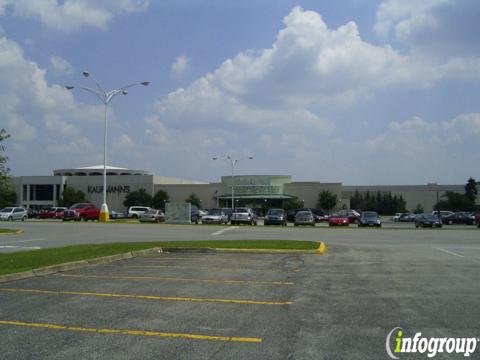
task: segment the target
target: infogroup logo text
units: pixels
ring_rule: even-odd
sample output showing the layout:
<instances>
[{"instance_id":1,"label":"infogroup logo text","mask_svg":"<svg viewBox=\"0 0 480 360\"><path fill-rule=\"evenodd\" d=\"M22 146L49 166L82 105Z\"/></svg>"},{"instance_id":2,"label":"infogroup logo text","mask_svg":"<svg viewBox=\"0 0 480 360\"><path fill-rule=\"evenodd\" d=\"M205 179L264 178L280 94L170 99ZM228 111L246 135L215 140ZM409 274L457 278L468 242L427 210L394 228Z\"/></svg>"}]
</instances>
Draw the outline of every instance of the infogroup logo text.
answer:
<instances>
[{"instance_id":1,"label":"infogroup logo text","mask_svg":"<svg viewBox=\"0 0 480 360\"><path fill-rule=\"evenodd\" d=\"M438 353L461 354L465 357L468 357L476 351L477 344L480 340L477 338L439 338L433 337L429 338L423 337L421 332L415 333L415 335L411 338L404 337L403 328L397 327L390 331L386 338L386 349L387 353L391 359L400 359L399 355L405 353L409 353L426 354L428 358L434 358ZM394 345L392 350L392 337L394 337Z\"/></svg>"}]
</instances>

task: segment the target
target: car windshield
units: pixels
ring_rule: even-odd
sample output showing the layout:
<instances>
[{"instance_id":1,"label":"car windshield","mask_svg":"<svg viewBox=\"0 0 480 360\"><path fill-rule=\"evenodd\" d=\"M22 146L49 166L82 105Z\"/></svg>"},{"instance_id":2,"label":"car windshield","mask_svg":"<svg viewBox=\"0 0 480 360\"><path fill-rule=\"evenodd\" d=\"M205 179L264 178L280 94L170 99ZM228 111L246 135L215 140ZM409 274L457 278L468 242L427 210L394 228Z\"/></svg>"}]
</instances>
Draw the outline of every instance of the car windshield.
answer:
<instances>
[{"instance_id":1,"label":"car windshield","mask_svg":"<svg viewBox=\"0 0 480 360\"><path fill-rule=\"evenodd\" d=\"M235 212L240 213L244 213L248 212L248 209L246 208L236 208Z\"/></svg>"},{"instance_id":2,"label":"car windshield","mask_svg":"<svg viewBox=\"0 0 480 360\"><path fill-rule=\"evenodd\" d=\"M423 217L426 219L429 220L438 220L438 216L437 215L433 215L429 214Z\"/></svg>"},{"instance_id":3,"label":"car windshield","mask_svg":"<svg viewBox=\"0 0 480 360\"><path fill-rule=\"evenodd\" d=\"M11 212L13 208L10 207L9 209L8 207L3 209L2 208L1 212Z\"/></svg>"},{"instance_id":4,"label":"car windshield","mask_svg":"<svg viewBox=\"0 0 480 360\"><path fill-rule=\"evenodd\" d=\"M272 209L267 212L267 215L283 215L284 211L280 209Z\"/></svg>"},{"instance_id":5,"label":"car windshield","mask_svg":"<svg viewBox=\"0 0 480 360\"><path fill-rule=\"evenodd\" d=\"M76 204L70 207L72 208L69 209L80 209L85 207L87 205L83 204Z\"/></svg>"},{"instance_id":6,"label":"car windshield","mask_svg":"<svg viewBox=\"0 0 480 360\"><path fill-rule=\"evenodd\" d=\"M151 209L147 211L146 210L146 214L156 214L157 212L157 210L153 209Z\"/></svg>"},{"instance_id":7,"label":"car windshield","mask_svg":"<svg viewBox=\"0 0 480 360\"><path fill-rule=\"evenodd\" d=\"M362 217L367 218L377 218L378 216L376 212L364 212L363 214L362 212Z\"/></svg>"},{"instance_id":8,"label":"car windshield","mask_svg":"<svg viewBox=\"0 0 480 360\"><path fill-rule=\"evenodd\" d=\"M208 213L208 215L219 216L223 214L223 211L219 209L211 209Z\"/></svg>"},{"instance_id":9,"label":"car windshield","mask_svg":"<svg viewBox=\"0 0 480 360\"><path fill-rule=\"evenodd\" d=\"M310 216L313 214L309 211L299 211L297 214L297 216Z\"/></svg>"}]
</instances>

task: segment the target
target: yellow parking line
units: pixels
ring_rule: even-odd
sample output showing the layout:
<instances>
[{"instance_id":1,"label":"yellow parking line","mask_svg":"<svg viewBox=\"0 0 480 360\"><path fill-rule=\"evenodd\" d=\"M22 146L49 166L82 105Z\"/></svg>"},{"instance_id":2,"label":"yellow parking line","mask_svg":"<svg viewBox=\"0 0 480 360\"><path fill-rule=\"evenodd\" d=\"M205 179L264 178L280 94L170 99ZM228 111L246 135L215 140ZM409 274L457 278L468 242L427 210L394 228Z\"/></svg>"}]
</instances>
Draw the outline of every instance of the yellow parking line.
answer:
<instances>
[{"instance_id":1,"label":"yellow parking line","mask_svg":"<svg viewBox=\"0 0 480 360\"><path fill-rule=\"evenodd\" d=\"M265 263L269 264L265 260L255 259L242 259L224 258L216 257L215 255L211 255L206 257L201 258L187 257L161 257L163 256L158 257L148 256L150 257L145 257L142 259L155 260L183 260L204 261L231 261L252 262L261 262L265 264Z\"/></svg>"},{"instance_id":2,"label":"yellow parking line","mask_svg":"<svg viewBox=\"0 0 480 360\"><path fill-rule=\"evenodd\" d=\"M151 280L172 281L195 282L218 283L244 284L275 285L294 285L294 282L268 281L244 280L235 280L213 279L180 278L170 277L144 276L127 276L95 275L73 274L64 274L60 273L56 276L70 277L81 278L115 279L138 280Z\"/></svg>"},{"instance_id":3,"label":"yellow parking line","mask_svg":"<svg viewBox=\"0 0 480 360\"><path fill-rule=\"evenodd\" d=\"M141 336L160 337L181 338L183 339L198 340L223 341L228 342L239 342L258 343L262 342L262 338L248 337L239 337L217 336L196 334L184 333L158 332L158 331L135 330L119 329L90 328L75 326L69 326L44 323L35 323L4 320L0 320L0 325L8 325L58 330L88 332L106 334L117 334Z\"/></svg>"},{"instance_id":4,"label":"yellow parking line","mask_svg":"<svg viewBox=\"0 0 480 360\"><path fill-rule=\"evenodd\" d=\"M34 289L4 288L0 288L0 291L13 292L20 292L57 295L71 295L88 296L135 299L149 300L172 301L203 302L238 304L259 305L289 305L293 303L289 301L260 301L252 300L230 299L208 298L173 297L149 295L121 294L102 293L90 292L64 291L57 291Z\"/></svg>"},{"instance_id":5,"label":"yellow parking line","mask_svg":"<svg viewBox=\"0 0 480 360\"><path fill-rule=\"evenodd\" d=\"M268 271L274 271L276 270L268 269L254 269L246 268L224 267L213 267L191 266L171 265L127 265L124 267L129 268L148 269L163 268L167 268L188 269L192 269L197 270L201 269L208 270L232 270L253 271L259 271L263 272ZM109 266L118 266L116 265L106 265Z\"/></svg>"}]
</instances>

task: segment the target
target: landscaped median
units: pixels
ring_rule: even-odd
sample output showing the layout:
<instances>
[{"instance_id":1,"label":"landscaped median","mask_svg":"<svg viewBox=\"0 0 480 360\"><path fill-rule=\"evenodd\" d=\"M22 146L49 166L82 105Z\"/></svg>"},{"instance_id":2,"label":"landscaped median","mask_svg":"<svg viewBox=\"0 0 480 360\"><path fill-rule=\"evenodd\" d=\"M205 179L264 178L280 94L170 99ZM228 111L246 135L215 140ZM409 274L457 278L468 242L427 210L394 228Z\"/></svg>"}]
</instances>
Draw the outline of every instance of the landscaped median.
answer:
<instances>
[{"instance_id":1,"label":"landscaped median","mask_svg":"<svg viewBox=\"0 0 480 360\"><path fill-rule=\"evenodd\" d=\"M23 232L22 230L14 229L1 229L0 227L0 235L5 234L5 235L18 234Z\"/></svg>"},{"instance_id":2,"label":"landscaped median","mask_svg":"<svg viewBox=\"0 0 480 360\"><path fill-rule=\"evenodd\" d=\"M0 254L0 282L64 271L89 264L107 262L130 258L151 252L200 251L216 251L272 253L301 253L322 254L326 253L326 246L323 242L284 240L238 240L234 241L184 241L150 242L121 243L103 244L81 245Z\"/></svg>"}]
</instances>

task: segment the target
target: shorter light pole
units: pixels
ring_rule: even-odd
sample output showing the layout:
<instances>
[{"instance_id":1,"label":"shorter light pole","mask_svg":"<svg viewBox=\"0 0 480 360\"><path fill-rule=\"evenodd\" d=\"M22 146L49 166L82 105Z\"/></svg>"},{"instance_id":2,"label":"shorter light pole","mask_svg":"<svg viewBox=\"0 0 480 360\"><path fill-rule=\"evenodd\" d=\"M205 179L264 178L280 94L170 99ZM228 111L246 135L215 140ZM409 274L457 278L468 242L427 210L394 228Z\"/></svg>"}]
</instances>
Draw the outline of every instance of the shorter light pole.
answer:
<instances>
[{"instance_id":1,"label":"shorter light pole","mask_svg":"<svg viewBox=\"0 0 480 360\"><path fill-rule=\"evenodd\" d=\"M78 89L86 91L96 96L104 105L104 144L103 155L104 159L103 170L103 201L100 212L99 221L104 222L108 222L109 218L109 213L106 201L107 186L106 184L107 150L107 109L110 102L117 94L128 95L127 89L134 86L139 85L148 86L151 81L146 81L130 84L117 89L114 89L110 91L105 91L98 81L87 71L83 71L82 73L84 77L89 78L94 82L98 90L95 90L91 88L79 86L74 86L68 85L64 87L69 90Z\"/></svg>"},{"instance_id":2,"label":"shorter light pole","mask_svg":"<svg viewBox=\"0 0 480 360\"><path fill-rule=\"evenodd\" d=\"M251 160L253 159L253 156L249 156L246 158L234 159L232 156L228 155L224 158L220 157L212 157L212 160L219 160L219 159L228 161L231 165L231 204L232 210L233 212L235 208L234 193L234 169L236 164L241 161L246 159Z\"/></svg>"}]
</instances>

